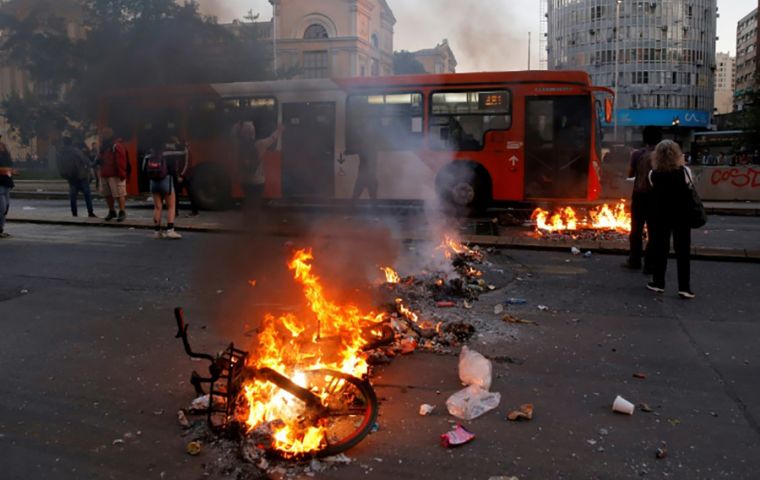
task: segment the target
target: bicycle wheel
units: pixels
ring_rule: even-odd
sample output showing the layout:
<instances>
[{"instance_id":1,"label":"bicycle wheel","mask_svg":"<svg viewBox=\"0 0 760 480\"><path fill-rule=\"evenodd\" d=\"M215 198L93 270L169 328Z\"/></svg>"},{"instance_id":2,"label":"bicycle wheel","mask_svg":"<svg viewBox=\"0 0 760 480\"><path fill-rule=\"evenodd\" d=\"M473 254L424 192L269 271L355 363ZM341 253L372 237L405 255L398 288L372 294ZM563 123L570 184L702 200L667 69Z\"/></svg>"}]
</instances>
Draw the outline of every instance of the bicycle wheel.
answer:
<instances>
[{"instance_id":1,"label":"bicycle wheel","mask_svg":"<svg viewBox=\"0 0 760 480\"><path fill-rule=\"evenodd\" d=\"M360 442L370 433L377 418L379 407L376 395L369 382L341 372L331 370L321 369L307 372L308 382L309 387L322 393L323 402L327 409L326 414L319 419L320 425L326 429L326 443L324 448L314 454L320 457L335 455L346 451L355 446Z\"/></svg>"}]
</instances>

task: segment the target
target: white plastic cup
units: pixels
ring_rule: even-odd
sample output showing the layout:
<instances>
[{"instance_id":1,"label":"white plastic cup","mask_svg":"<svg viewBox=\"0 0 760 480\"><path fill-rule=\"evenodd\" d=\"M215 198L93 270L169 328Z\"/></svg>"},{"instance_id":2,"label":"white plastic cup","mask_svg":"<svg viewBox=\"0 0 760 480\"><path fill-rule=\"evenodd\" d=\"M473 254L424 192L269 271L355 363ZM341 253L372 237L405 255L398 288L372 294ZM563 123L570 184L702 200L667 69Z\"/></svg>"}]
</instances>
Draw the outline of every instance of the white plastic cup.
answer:
<instances>
[{"instance_id":1,"label":"white plastic cup","mask_svg":"<svg viewBox=\"0 0 760 480\"><path fill-rule=\"evenodd\" d=\"M634 411L634 404L628 401L622 397L618 395L615 399L612 406L613 411L629 415L633 415Z\"/></svg>"}]
</instances>

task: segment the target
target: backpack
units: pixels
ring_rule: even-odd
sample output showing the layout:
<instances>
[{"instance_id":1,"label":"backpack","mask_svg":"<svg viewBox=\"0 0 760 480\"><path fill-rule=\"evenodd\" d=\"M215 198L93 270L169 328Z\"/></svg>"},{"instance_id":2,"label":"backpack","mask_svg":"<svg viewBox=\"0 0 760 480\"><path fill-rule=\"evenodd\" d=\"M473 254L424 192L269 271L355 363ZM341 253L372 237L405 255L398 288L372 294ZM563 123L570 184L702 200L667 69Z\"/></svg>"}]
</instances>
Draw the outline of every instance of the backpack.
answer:
<instances>
[{"instance_id":1,"label":"backpack","mask_svg":"<svg viewBox=\"0 0 760 480\"><path fill-rule=\"evenodd\" d=\"M152 180L160 181L167 177L168 173L168 168L166 160L163 153L159 152L146 157L146 163L145 168L147 176Z\"/></svg>"},{"instance_id":2,"label":"backpack","mask_svg":"<svg viewBox=\"0 0 760 480\"><path fill-rule=\"evenodd\" d=\"M71 147L63 147L58 154L58 168L60 176L66 180L73 181L77 179L78 174L76 160Z\"/></svg>"}]
</instances>

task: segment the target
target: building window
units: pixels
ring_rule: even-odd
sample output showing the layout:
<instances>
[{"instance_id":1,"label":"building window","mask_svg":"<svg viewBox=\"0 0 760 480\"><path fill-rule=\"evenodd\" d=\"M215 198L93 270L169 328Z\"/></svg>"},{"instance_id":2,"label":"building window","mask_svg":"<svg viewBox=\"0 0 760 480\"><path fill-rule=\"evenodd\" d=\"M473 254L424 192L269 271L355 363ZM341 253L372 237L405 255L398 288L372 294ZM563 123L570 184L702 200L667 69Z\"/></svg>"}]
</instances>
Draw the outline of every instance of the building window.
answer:
<instances>
[{"instance_id":1,"label":"building window","mask_svg":"<svg viewBox=\"0 0 760 480\"><path fill-rule=\"evenodd\" d=\"M325 78L329 77L328 55L328 51L307 51L303 53L303 78Z\"/></svg>"},{"instance_id":2,"label":"building window","mask_svg":"<svg viewBox=\"0 0 760 480\"><path fill-rule=\"evenodd\" d=\"M373 33L371 37L371 41L373 48L377 49L378 47L379 49L379 42L378 35L375 33Z\"/></svg>"},{"instance_id":3,"label":"building window","mask_svg":"<svg viewBox=\"0 0 760 480\"><path fill-rule=\"evenodd\" d=\"M371 75L374 77L379 76L379 63L377 59L371 59Z\"/></svg>"},{"instance_id":4,"label":"building window","mask_svg":"<svg viewBox=\"0 0 760 480\"><path fill-rule=\"evenodd\" d=\"M328 39L328 34L326 28L322 25L318 24L313 24L306 28L304 35L304 39Z\"/></svg>"}]
</instances>

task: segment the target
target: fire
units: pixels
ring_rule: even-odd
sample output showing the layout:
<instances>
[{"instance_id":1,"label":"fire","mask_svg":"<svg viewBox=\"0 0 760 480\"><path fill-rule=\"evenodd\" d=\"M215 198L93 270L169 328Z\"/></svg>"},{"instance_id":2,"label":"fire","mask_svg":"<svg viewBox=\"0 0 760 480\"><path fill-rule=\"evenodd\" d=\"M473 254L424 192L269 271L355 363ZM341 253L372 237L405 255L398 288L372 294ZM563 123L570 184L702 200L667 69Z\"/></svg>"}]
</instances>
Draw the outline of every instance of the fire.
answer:
<instances>
[{"instance_id":1,"label":"fire","mask_svg":"<svg viewBox=\"0 0 760 480\"><path fill-rule=\"evenodd\" d=\"M318 277L312 271L313 252L307 250L297 250L288 265L295 279L301 286L310 313L306 315L287 314L279 317L266 314L256 348L251 354L250 364L257 368L268 367L288 377L297 385L311 390L326 402L327 392L319 389L309 379L317 369L332 369L358 377L367 373L368 365L362 350L369 342L365 333L385 319L382 314L362 311L355 305L339 305L328 298ZM250 431L268 425L272 430L275 449L287 456L317 451L325 444L327 429L323 426L304 426L301 421L306 413L302 402L270 382L260 379L252 379L243 387L246 407L245 423ZM330 384L331 379L322 374L322 383Z\"/></svg>"},{"instance_id":2,"label":"fire","mask_svg":"<svg viewBox=\"0 0 760 480\"><path fill-rule=\"evenodd\" d=\"M444 256L448 259L450 259L455 255L463 255L477 261L482 261L484 257L482 252L477 250L472 249L448 235L444 235L444 239L437 249L443 251Z\"/></svg>"},{"instance_id":3,"label":"fire","mask_svg":"<svg viewBox=\"0 0 760 480\"><path fill-rule=\"evenodd\" d=\"M386 283L391 284L396 284L400 282L400 276L393 268L389 267L380 267L380 269L384 274L386 279Z\"/></svg>"},{"instance_id":4,"label":"fire","mask_svg":"<svg viewBox=\"0 0 760 480\"><path fill-rule=\"evenodd\" d=\"M538 232L572 232L582 230L596 230L617 231L621 233L629 233L631 229L631 214L627 211L625 199L621 201L612 207L606 204L588 211L587 215L579 218L576 210L569 206L558 209L553 213L540 208L535 209L530 219L536 221L536 228Z\"/></svg>"}]
</instances>

